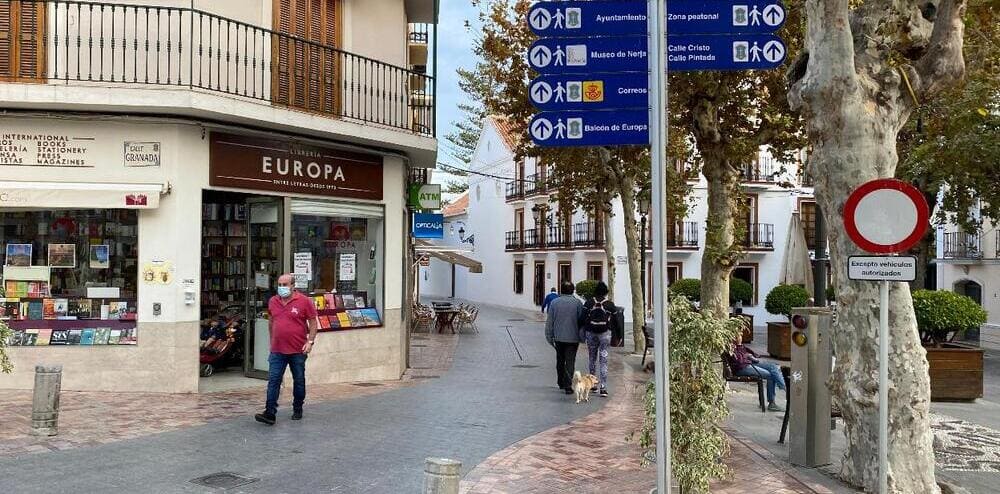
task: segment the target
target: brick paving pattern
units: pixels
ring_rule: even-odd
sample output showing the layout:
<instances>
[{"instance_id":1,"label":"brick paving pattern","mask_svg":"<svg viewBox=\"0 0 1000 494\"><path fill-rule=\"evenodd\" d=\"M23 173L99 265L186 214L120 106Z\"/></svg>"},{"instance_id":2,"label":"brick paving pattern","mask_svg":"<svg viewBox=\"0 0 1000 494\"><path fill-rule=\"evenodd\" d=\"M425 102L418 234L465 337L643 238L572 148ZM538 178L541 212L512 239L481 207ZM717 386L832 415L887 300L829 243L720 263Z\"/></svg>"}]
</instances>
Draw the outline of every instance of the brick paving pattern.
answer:
<instances>
[{"instance_id":1,"label":"brick paving pattern","mask_svg":"<svg viewBox=\"0 0 1000 494\"><path fill-rule=\"evenodd\" d=\"M655 487L656 475L653 466L641 467L639 461L640 454L638 445L625 439L641 425L644 383L651 376L635 370L638 362L622 363L623 359L636 360L616 352L612 356L611 376L621 384L603 409L588 416L525 439L495 454L477 466L463 478L460 491L464 494L504 494L525 493L540 494L625 492L630 493L646 493ZM764 492L769 494L830 493L826 488L791 476L774 456L733 431L728 431L732 449L726 462L733 470L733 477L713 484L710 492L717 494L733 494L751 492Z\"/></svg>"},{"instance_id":2,"label":"brick paving pattern","mask_svg":"<svg viewBox=\"0 0 1000 494\"><path fill-rule=\"evenodd\" d=\"M52 437L29 436L32 395L31 391L4 391L0 409L0 457L14 457L26 454L93 446L206 424L210 422L258 413L262 407L266 383L262 380L259 385L232 391L194 394L138 393L111 393L63 391L60 396L59 435ZM415 335L411 349L411 368L401 380L372 383L308 384L307 403L312 404L362 397L420 383L417 379L440 376L450 368L458 338L455 334ZM281 397L281 410L291 409L291 393L286 388Z\"/></svg>"}]
</instances>

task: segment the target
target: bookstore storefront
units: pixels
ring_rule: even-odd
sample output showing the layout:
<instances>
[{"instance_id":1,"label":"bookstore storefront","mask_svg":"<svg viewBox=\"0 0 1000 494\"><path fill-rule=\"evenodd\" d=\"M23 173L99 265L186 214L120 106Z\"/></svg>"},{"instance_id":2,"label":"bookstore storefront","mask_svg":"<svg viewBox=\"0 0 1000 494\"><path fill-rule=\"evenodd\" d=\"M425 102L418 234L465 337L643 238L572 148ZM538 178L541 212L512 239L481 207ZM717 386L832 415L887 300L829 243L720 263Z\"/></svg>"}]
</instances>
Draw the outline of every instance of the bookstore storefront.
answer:
<instances>
[{"instance_id":1,"label":"bookstore storefront","mask_svg":"<svg viewBox=\"0 0 1000 494\"><path fill-rule=\"evenodd\" d=\"M266 303L281 272L293 273L297 289L310 296L319 309L321 330L306 370L312 383L399 378L404 369L405 334L401 321L405 221L403 199L405 168L401 158L276 136L225 131L186 124L1 118L0 126L0 241L5 255L0 315L14 331L7 345L16 371L0 380L0 388L31 388L35 363L62 363L64 390L197 392L205 374L264 377L268 350Z\"/></svg>"}]
</instances>

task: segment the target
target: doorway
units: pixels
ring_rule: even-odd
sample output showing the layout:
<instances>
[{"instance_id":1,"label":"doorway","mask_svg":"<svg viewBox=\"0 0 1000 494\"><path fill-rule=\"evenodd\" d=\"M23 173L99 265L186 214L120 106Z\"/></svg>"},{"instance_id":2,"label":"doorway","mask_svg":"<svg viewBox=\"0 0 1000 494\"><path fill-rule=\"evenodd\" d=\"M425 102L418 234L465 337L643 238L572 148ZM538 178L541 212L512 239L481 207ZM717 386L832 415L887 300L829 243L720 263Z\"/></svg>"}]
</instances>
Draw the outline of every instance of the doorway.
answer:
<instances>
[{"instance_id":1,"label":"doorway","mask_svg":"<svg viewBox=\"0 0 1000 494\"><path fill-rule=\"evenodd\" d=\"M956 283L954 289L955 293L966 296L974 300L978 305L982 306L982 286L978 283L974 281L965 279Z\"/></svg>"},{"instance_id":2,"label":"doorway","mask_svg":"<svg viewBox=\"0 0 1000 494\"><path fill-rule=\"evenodd\" d=\"M534 274L533 297L534 305L541 306L543 302L545 294L545 265L544 261L536 261L534 265Z\"/></svg>"},{"instance_id":3,"label":"doorway","mask_svg":"<svg viewBox=\"0 0 1000 494\"><path fill-rule=\"evenodd\" d=\"M266 378L268 365L269 337L266 315L267 302L274 292L277 278L282 272L283 199L279 197L256 196L230 192L204 190L202 196L202 248L200 308L201 332L200 371L204 391L213 391L256 385L259 381L247 381L245 377Z\"/></svg>"}]
</instances>

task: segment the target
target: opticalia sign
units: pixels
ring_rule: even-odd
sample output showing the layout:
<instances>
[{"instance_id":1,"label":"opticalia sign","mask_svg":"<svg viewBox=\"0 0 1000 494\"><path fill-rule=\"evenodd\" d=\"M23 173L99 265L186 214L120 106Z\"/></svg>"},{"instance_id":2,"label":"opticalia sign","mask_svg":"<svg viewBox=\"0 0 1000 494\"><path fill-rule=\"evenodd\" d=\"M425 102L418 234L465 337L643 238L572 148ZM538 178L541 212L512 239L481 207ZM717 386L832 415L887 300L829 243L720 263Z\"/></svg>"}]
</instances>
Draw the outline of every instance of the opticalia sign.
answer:
<instances>
[{"instance_id":1,"label":"opticalia sign","mask_svg":"<svg viewBox=\"0 0 1000 494\"><path fill-rule=\"evenodd\" d=\"M441 184L413 184L409 186L408 204L412 209L425 210L436 210L441 208Z\"/></svg>"},{"instance_id":2,"label":"opticalia sign","mask_svg":"<svg viewBox=\"0 0 1000 494\"><path fill-rule=\"evenodd\" d=\"M443 238L443 226L444 220L442 214L432 213L414 213L413 218L413 225L412 232L414 238Z\"/></svg>"}]
</instances>

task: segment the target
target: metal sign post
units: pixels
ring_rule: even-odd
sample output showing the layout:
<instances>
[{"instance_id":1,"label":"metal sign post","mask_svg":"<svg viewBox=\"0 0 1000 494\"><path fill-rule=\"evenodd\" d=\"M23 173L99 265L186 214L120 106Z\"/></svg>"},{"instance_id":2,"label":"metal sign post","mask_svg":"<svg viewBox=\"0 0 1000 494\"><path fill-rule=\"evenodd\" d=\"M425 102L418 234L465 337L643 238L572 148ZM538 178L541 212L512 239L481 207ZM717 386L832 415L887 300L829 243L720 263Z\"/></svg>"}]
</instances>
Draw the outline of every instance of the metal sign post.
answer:
<instances>
[{"instance_id":1,"label":"metal sign post","mask_svg":"<svg viewBox=\"0 0 1000 494\"><path fill-rule=\"evenodd\" d=\"M670 494L671 470L670 401L669 373L669 329L667 295L666 244L666 169L667 129L666 111L669 94L666 82L667 67L666 46L666 0L650 0L648 7L649 28L649 96L651 160L652 231L655 280L653 285L654 327L656 358L655 362L656 440L657 494Z\"/></svg>"},{"instance_id":2,"label":"metal sign post","mask_svg":"<svg viewBox=\"0 0 1000 494\"><path fill-rule=\"evenodd\" d=\"M880 281L879 344L878 373L879 380L878 397L878 441L879 493L887 493L888 465L888 415L889 403L888 392L889 384L888 369L889 347L889 299L891 282L912 281L915 277L916 259L912 257L898 257L890 254L905 251L917 243L927 229L929 222L929 207L921 192L910 184L894 179L878 179L863 184L854 190L845 203L843 217L846 233L855 244L866 251L885 255L881 256L851 256L848 260L848 279Z\"/></svg>"}]
</instances>

